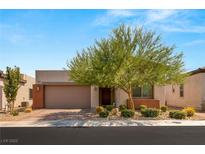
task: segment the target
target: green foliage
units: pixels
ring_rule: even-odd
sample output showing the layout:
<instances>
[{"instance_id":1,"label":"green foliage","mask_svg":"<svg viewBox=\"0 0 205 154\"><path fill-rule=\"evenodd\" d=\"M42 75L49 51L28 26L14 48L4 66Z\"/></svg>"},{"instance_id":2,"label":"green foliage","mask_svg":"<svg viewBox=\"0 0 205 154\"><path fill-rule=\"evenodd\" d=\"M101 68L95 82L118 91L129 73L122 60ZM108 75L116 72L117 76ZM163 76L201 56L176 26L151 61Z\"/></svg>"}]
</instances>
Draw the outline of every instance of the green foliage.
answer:
<instances>
[{"instance_id":1,"label":"green foliage","mask_svg":"<svg viewBox=\"0 0 205 154\"><path fill-rule=\"evenodd\" d=\"M146 109L148 107L145 105L140 105L139 107L140 111Z\"/></svg>"},{"instance_id":2,"label":"green foliage","mask_svg":"<svg viewBox=\"0 0 205 154\"><path fill-rule=\"evenodd\" d=\"M187 117L191 117L194 116L195 112L196 112L194 108L190 107L186 107L188 108L184 108L183 111L186 113Z\"/></svg>"},{"instance_id":3,"label":"green foliage","mask_svg":"<svg viewBox=\"0 0 205 154\"><path fill-rule=\"evenodd\" d=\"M105 118L109 116L109 113L106 109L105 111L101 111L99 114L99 115L101 118Z\"/></svg>"},{"instance_id":4,"label":"green foliage","mask_svg":"<svg viewBox=\"0 0 205 154\"><path fill-rule=\"evenodd\" d=\"M128 109L125 109L121 111L121 116L127 118L133 117L135 114L136 113L132 110Z\"/></svg>"},{"instance_id":5,"label":"green foliage","mask_svg":"<svg viewBox=\"0 0 205 154\"><path fill-rule=\"evenodd\" d=\"M105 107L107 111L111 112L114 107L113 105L106 105L106 107Z\"/></svg>"},{"instance_id":6,"label":"green foliage","mask_svg":"<svg viewBox=\"0 0 205 154\"><path fill-rule=\"evenodd\" d=\"M100 106L97 106L96 109L96 113L98 114L103 111L104 111L104 107Z\"/></svg>"},{"instance_id":7,"label":"green foliage","mask_svg":"<svg viewBox=\"0 0 205 154\"><path fill-rule=\"evenodd\" d=\"M22 103L21 101L21 106L24 107L29 107L29 102L25 101L23 101Z\"/></svg>"},{"instance_id":8,"label":"green foliage","mask_svg":"<svg viewBox=\"0 0 205 154\"><path fill-rule=\"evenodd\" d=\"M20 86L21 75L20 74L20 69L17 67L12 68L8 67L7 66L4 82L4 90L3 88L5 95L6 99L7 99L9 110L12 112L14 108L14 103L16 99L17 93Z\"/></svg>"},{"instance_id":9,"label":"green foliage","mask_svg":"<svg viewBox=\"0 0 205 154\"><path fill-rule=\"evenodd\" d=\"M119 106L119 111L123 111L123 110L127 109L127 106L123 104Z\"/></svg>"},{"instance_id":10,"label":"green foliage","mask_svg":"<svg viewBox=\"0 0 205 154\"><path fill-rule=\"evenodd\" d=\"M169 114L170 118L179 119L185 119L187 115L186 116L186 112L182 111L174 110L176 111L170 111Z\"/></svg>"},{"instance_id":11,"label":"green foliage","mask_svg":"<svg viewBox=\"0 0 205 154\"><path fill-rule=\"evenodd\" d=\"M179 111L177 110L173 110L169 111L169 116L170 118L174 118L174 116L173 116L175 112Z\"/></svg>"},{"instance_id":12,"label":"green foliage","mask_svg":"<svg viewBox=\"0 0 205 154\"><path fill-rule=\"evenodd\" d=\"M161 108L160 108L162 112L166 112L168 108L166 107L168 106L161 106Z\"/></svg>"},{"instance_id":13,"label":"green foliage","mask_svg":"<svg viewBox=\"0 0 205 154\"><path fill-rule=\"evenodd\" d=\"M151 85L162 85L167 84L182 83L184 79L187 75L184 70L183 54L174 51L174 46L167 46L162 43L161 37L154 32L150 31L146 31L142 28L132 28L128 26L120 25L119 27L114 29L108 38L104 38L95 42L94 45L82 50L82 52L77 54L77 55L71 62L67 64L69 71L70 76L74 81L78 83L83 84L95 85L103 87L115 87L120 88L126 92L133 107L134 107L132 97L132 87L138 86Z\"/></svg>"},{"instance_id":14,"label":"green foliage","mask_svg":"<svg viewBox=\"0 0 205 154\"><path fill-rule=\"evenodd\" d=\"M25 107L21 107L16 110L19 112L24 112L26 108Z\"/></svg>"},{"instance_id":15,"label":"green foliage","mask_svg":"<svg viewBox=\"0 0 205 154\"><path fill-rule=\"evenodd\" d=\"M15 110L10 113L14 116L18 116L19 114L20 113L16 110Z\"/></svg>"},{"instance_id":16,"label":"green foliage","mask_svg":"<svg viewBox=\"0 0 205 154\"><path fill-rule=\"evenodd\" d=\"M157 109L151 108L147 108L142 110L141 111L142 116L147 117L155 117L159 116L160 111Z\"/></svg>"}]
</instances>

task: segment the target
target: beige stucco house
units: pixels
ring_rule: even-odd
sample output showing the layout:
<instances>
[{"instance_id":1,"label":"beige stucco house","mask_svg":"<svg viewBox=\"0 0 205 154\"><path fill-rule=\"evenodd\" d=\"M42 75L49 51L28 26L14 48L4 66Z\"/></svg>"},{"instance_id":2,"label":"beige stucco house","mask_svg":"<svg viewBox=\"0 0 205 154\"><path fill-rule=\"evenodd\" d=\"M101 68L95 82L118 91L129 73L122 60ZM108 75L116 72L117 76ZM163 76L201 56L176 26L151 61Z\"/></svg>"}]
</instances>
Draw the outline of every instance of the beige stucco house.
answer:
<instances>
[{"instance_id":1,"label":"beige stucco house","mask_svg":"<svg viewBox=\"0 0 205 154\"><path fill-rule=\"evenodd\" d=\"M22 102L29 102L30 105L32 105L32 88L34 83L35 85L35 80L34 78L24 74L22 74L22 78L21 83L16 99L15 103L15 107L16 107L20 106ZM0 71L0 110L4 110L6 107L7 103L6 98L3 91L3 86L4 76L3 71Z\"/></svg>"},{"instance_id":2,"label":"beige stucco house","mask_svg":"<svg viewBox=\"0 0 205 154\"><path fill-rule=\"evenodd\" d=\"M67 71L63 70L37 70L36 73L36 83L33 88L33 108L89 108L93 108L100 105L108 105L114 103L118 106L121 104L126 104L128 97L126 93L120 89L116 88L107 88L99 87L91 85L80 85L74 82L70 79ZM133 98L136 106L139 106L141 103L146 104L151 107L158 107L165 104L165 87L152 86L154 87L133 88Z\"/></svg>"},{"instance_id":3,"label":"beige stucco house","mask_svg":"<svg viewBox=\"0 0 205 154\"><path fill-rule=\"evenodd\" d=\"M172 85L166 86L165 91L166 102L168 106L181 107L189 107L187 106L193 107L200 110L202 106L202 103L205 103L205 68L200 68L196 70L190 72L190 76L186 79L183 85Z\"/></svg>"}]
</instances>

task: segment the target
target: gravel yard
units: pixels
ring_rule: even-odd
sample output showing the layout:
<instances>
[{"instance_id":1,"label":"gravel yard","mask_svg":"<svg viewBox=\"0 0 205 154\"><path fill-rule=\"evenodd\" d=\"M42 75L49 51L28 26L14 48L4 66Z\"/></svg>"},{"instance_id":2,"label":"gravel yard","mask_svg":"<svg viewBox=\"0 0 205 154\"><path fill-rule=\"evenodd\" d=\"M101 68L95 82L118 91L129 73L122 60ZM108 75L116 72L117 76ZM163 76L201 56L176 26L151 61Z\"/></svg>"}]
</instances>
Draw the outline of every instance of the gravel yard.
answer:
<instances>
[{"instance_id":1,"label":"gravel yard","mask_svg":"<svg viewBox=\"0 0 205 154\"><path fill-rule=\"evenodd\" d=\"M119 112L117 116L111 116L107 118L100 118L98 114L95 113L95 111L89 110L83 109L85 110L77 109L41 109L39 110L34 110L30 113L28 113L20 112L18 116L13 116L9 114L1 113L0 114L0 121L12 121L31 120L45 121L48 120L96 120L100 119L100 120L104 119L109 120L125 120L126 118L121 117ZM129 119L138 120L171 120L169 117L169 112L161 113L158 117L154 118L142 117L140 112L138 111L136 111L134 117ZM185 119L188 120L205 120L205 112L197 112L193 117Z\"/></svg>"}]
</instances>

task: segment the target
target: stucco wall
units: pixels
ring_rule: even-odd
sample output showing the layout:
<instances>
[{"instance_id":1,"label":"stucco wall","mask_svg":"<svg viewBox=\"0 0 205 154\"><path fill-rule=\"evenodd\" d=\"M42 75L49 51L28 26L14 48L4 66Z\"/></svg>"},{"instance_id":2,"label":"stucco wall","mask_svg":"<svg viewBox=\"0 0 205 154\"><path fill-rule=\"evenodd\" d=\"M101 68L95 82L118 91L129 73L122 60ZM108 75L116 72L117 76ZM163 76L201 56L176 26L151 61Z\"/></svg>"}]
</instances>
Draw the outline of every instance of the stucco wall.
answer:
<instances>
[{"instance_id":1,"label":"stucco wall","mask_svg":"<svg viewBox=\"0 0 205 154\"><path fill-rule=\"evenodd\" d=\"M203 79L201 86L202 84L202 102L205 103L205 73L203 73L202 76L202 81Z\"/></svg>"},{"instance_id":2,"label":"stucco wall","mask_svg":"<svg viewBox=\"0 0 205 154\"><path fill-rule=\"evenodd\" d=\"M201 73L200 74L196 74L189 77L185 80L184 87L184 97L180 97L180 89L179 85L177 85L171 86L173 85L166 86L166 100L168 105L172 106L181 107L185 107L189 106L194 107L198 109L200 109L203 98L204 95L205 97L205 74ZM174 88L174 93L173 91Z\"/></svg>"},{"instance_id":3,"label":"stucco wall","mask_svg":"<svg viewBox=\"0 0 205 154\"><path fill-rule=\"evenodd\" d=\"M3 97L3 81L1 77L0 80L0 111L2 108L2 103L3 99L2 101Z\"/></svg>"},{"instance_id":4,"label":"stucco wall","mask_svg":"<svg viewBox=\"0 0 205 154\"><path fill-rule=\"evenodd\" d=\"M163 86L154 86L154 99L155 99L160 101L160 105L165 105L165 100L166 102L165 97L165 87Z\"/></svg>"},{"instance_id":5,"label":"stucco wall","mask_svg":"<svg viewBox=\"0 0 205 154\"><path fill-rule=\"evenodd\" d=\"M155 99L160 101L160 105L164 105L165 103L165 87L161 86L154 86L154 99ZM116 89L115 93L117 106L118 106L122 104L126 104L128 97L127 92L126 94L123 90L119 89Z\"/></svg>"},{"instance_id":6,"label":"stucco wall","mask_svg":"<svg viewBox=\"0 0 205 154\"><path fill-rule=\"evenodd\" d=\"M69 75L67 71L65 70L38 70L40 71L36 71L36 84L41 84L51 82L68 82L72 81L69 77ZM115 101L117 106L118 106L122 104L126 104L128 97L126 93L122 90L118 88L116 88L115 91ZM99 88L96 86L91 86L91 107L93 108L99 105ZM164 104L165 100L164 87L154 87L154 98L161 101L159 102L162 104Z\"/></svg>"},{"instance_id":7,"label":"stucco wall","mask_svg":"<svg viewBox=\"0 0 205 154\"><path fill-rule=\"evenodd\" d=\"M36 84L40 84L44 82L67 82L72 80L70 78L67 71L65 70L37 70L36 73Z\"/></svg>"},{"instance_id":8,"label":"stucco wall","mask_svg":"<svg viewBox=\"0 0 205 154\"><path fill-rule=\"evenodd\" d=\"M95 108L95 107L99 106L99 88L96 86L91 86L91 108Z\"/></svg>"},{"instance_id":9,"label":"stucco wall","mask_svg":"<svg viewBox=\"0 0 205 154\"><path fill-rule=\"evenodd\" d=\"M24 80L25 78L26 82L25 84L21 84L20 88L19 88L15 103L15 107L17 107L22 104L20 103L23 101L28 101L31 106L32 104L32 99L29 99L29 89L32 89L33 85L34 83L35 85L35 79L32 77L25 75L24 76ZM5 108L6 104L6 98L3 91L2 92L2 106L1 104L2 108Z\"/></svg>"},{"instance_id":10,"label":"stucco wall","mask_svg":"<svg viewBox=\"0 0 205 154\"><path fill-rule=\"evenodd\" d=\"M122 90L118 88L116 89L115 90L115 99L117 107L121 105L122 104L126 104L127 102L128 97L127 93L126 93Z\"/></svg>"}]
</instances>

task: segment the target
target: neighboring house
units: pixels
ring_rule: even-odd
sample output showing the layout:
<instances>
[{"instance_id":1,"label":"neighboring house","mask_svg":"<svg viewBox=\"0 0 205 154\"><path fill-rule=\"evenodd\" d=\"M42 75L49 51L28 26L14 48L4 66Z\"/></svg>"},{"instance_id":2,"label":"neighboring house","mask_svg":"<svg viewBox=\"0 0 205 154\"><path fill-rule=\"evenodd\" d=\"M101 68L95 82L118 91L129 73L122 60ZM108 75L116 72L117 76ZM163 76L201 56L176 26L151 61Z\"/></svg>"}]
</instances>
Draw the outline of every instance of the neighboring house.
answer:
<instances>
[{"instance_id":1,"label":"neighboring house","mask_svg":"<svg viewBox=\"0 0 205 154\"><path fill-rule=\"evenodd\" d=\"M22 102L29 102L30 105L32 105L32 89L34 82L35 84L35 80L34 78L27 75L21 74L22 78L19 90L18 91L18 92L15 103L15 107L16 107L20 106ZM6 107L7 103L6 98L4 94L3 88L4 84L3 85L4 80L4 76L3 71L0 71L0 110L4 110Z\"/></svg>"},{"instance_id":2,"label":"neighboring house","mask_svg":"<svg viewBox=\"0 0 205 154\"><path fill-rule=\"evenodd\" d=\"M184 84L180 85L172 85L166 86L166 102L168 106L181 107L189 107L187 106L193 107L200 110L202 106L201 107L202 103L205 103L205 68L200 68L196 70L190 72L190 76L186 79Z\"/></svg>"},{"instance_id":3,"label":"neighboring house","mask_svg":"<svg viewBox=\"0 0 205 154\"><path fill-rule=\"evenodd\" d=\"M93 108L100 105L108 105L114 102L118 106L121 104L126 104L128 97L126 93L120 89L116 88L104 88L95 86L85 85L80 85L76 83L71 80L67 71L63 70L37 70L36 73L36 83L33 88L33 109L42 108ZM165 101L165 91L164 87L152 86L154 87L133 88L133 98L136 106L139 106L141 104L145 104L150 107L159 107L160 105L164 105Z\"/></svg>"}]
</instances>

